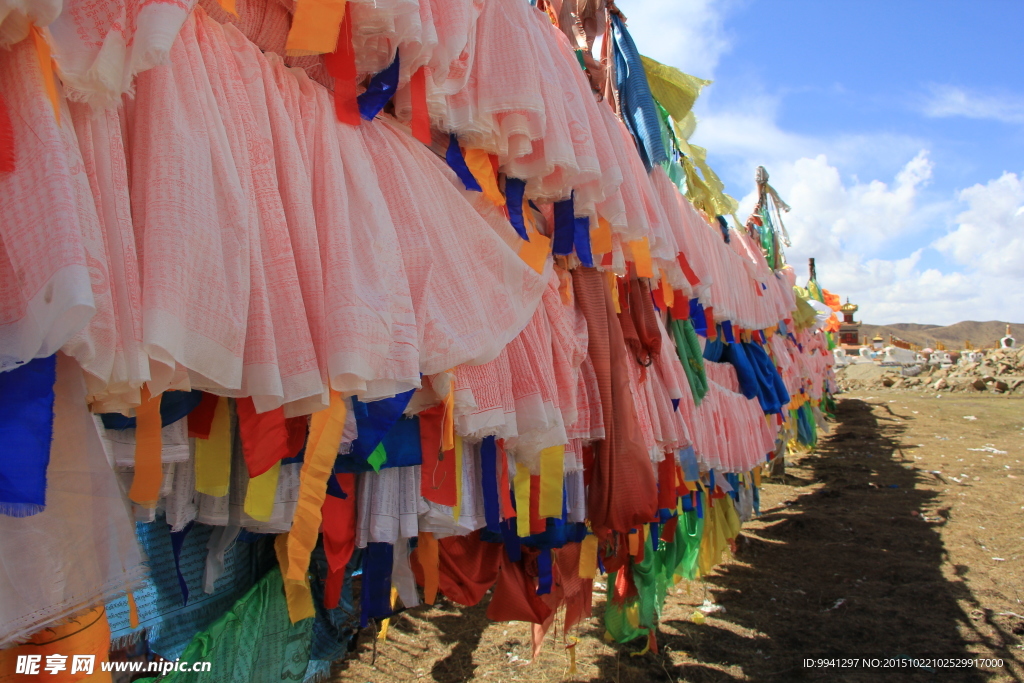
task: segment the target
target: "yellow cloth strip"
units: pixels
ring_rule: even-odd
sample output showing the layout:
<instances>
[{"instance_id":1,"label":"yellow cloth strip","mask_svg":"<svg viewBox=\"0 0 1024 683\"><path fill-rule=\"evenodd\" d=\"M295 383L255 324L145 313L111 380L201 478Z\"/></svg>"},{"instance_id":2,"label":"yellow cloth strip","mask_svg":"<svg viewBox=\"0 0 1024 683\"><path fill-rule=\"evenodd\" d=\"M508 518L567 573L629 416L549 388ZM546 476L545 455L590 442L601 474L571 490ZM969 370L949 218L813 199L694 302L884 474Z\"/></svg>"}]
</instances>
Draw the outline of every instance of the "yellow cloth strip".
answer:
<instances>
[{"instance_id":1,"label":"yellow cloth strip","mask_svg":"<svg viewBox=\"0 0 1024 683\"><path fill-rule=\"evenodd\" d=\"M446 452L455 448L454 415L454 378L452 375L449 385L449 389L444 401L445 406L443 419L442 432L442 451Z\"/></svg>"},{"instance_id":2,"label":"yellow cloth strip","mask_svg":"<svg viewBox=\"0 0 1024 683\"><path fill-rule=\"evenodd\" d=\"M653 95L675 120L679 121L683 119L692 108L703 87L709 85L711 81L699 78L685 73L676 68L658 62L646 56L641 56L641 60Z\"/></svg>"},{"instance_id":3,"label":"yellow cloth strip","mask_svg":"<svg viewBox=\"0 0 1024 683\"><path fill-rule=\"evenodd\" d=\"M453 509L453 519L457 522L460 516L463 499L463 481L462 477L463 467L463 442L462 437L456 434L454 438L455 465L456 503Z\"/></svg>"},{"instance_id":4,"label":"yellow cloth strip","mask_svg":"<svg viewBox=\"0 0 1024 683\"><path fill-rule=\"evenodd\" d=\"M339 393L331 390L330 407L312 415L311 428L300 476L299 494L291 530L288 535L287 549L289 562L285 579L286 585L291 582L305 583L311 552L316 544L322 517L322 507L326 496L327 480L331 475L342 437L347 409L345 401Z\"/></svg>"},{"instance_id":5,"label":"yellow cloth strip","mask_svg":"<svg viewBox=\"0 0 1024 683\"><path fill-rule=\"evenodd\" d=\"M266 472L249 480L244 503L244 512L258 521L268 521L272 515L281 466L279 460Z\"/></svg>"},{"instance_id":6,"label":"yellow cloth strip","mask_svg":"<svg viewBox=\"0 0 1024 683\"><path fill-rule=\"evenodd\" d=\"M653 278L655 277L648 239L645 237L640 240L636 240L628 242L630 249L632 253L637 276L640 277Z\"/></svg>"},{"instance_id":7,"label":"yellow cloth strip","mask_svg":"<svg viewBox=\"0 0 1024 683\"><path fill-rule=\"evenodd\" d=\"M563 506L564 453L565 449L563 445L542 449L540 456L540 491L538 513L540 518L561 518Z\"/></svg>"},{"instance_id":8,"label":"yellow cloth strip","mask_svg":"<svg viewBox=\"0 0 1024 683\"><path fill-rule=\"evenodd\" d=\"M135 469L129 496L132 501L146 508L155 508L159 499L163 477L162 460L162 421L160 413L161 394L151 398L148 387L143 385L141 397L142 403L136 410L136 425Z\"/></svg>"},{"instance_id":9,"label":"yellow cloth strip","mask_svg":"<svg viewBox=\"0 0 1024 683\"><path fill-rule=\"evenodd\" d=\"M579 568L579 578L592 579L596 577L598 568L597 561L598 539L594 534L588 534L581 543Z\"/></svg>"},{"instance_id":10,"label":"yellow cloth strip","mask_svg":"<svg viewBox=\"0 0 1024 683\"><path fill-rule=\"evenodd\" d=\"M386 640L390 622L390 617L383 619L381 629L377 639L382 641ZM390 601L392 612L394 609L397 601L398 591L396 587L392 586L391 591Z\"/></svg>"},{"instance_id":11,"label":"yellow cloth strip","mask_svg":"<svg viewBox=\"0 0 1024 683\"><path fill-rule=\"evenodd\" d=\"M303 576L303 581L284 581L284 587L290 622L294 623L315 616L315 611L310 586L307 578ZM290 534L279 534L274 541L275 553L283 576L289 571L289 540Z\"/></svg>"},{"instance_id":12,"label":"yellow cloth strip","mask_svg":"<svg viewBox=\"0 0 1024 683\"><path fill-rule=\"evenodd\" d=\"M491 161L487 152L478 148L463 149L464 156L467 166L481 187L484 195L496 206L504 206L506 202L504 196L498 188L497 181Z\"/></svg>"},{"instance_id":13,"label":"yellow cloth strip","mask_svg":"<svg viewBox=\"0 0 1024 683\"><path fill-rule=\"evenodd\" d=\"M514 489L517 513L517 535L520 537L525 537L530 535L530 473L528 468L522 463L517 463L514 481Z\"/></svg>"},{"instance_id":14,"label":"yellow cloth strip","mask_svg":"<svg viewBox=\"0 0 1024 683\"><path fill-rule=\"evenodd\" d=\"M755 487L760 488L761 484L762 470L759 465L752 470L752 474L753 482Z\"/></svg>"},{"instance_id":15,"label":"yellow cloth strip","mask_svg":"<svg viewBox=\"0 0 1024 683\"><path fill-rule=\"evenodd\" d=\"M346 9L346 0L297 0L291 26L286 43L286 54L293 55L323 54L334 52L337 46L340 29Z\"/></svg>"},{"instance_id":16,"label":"yellow cloth strip","mask_svg":"<svg viewBox=\"0 0 1024 683\"><path fill-rule=\"evenodd\" d=\"M217 497L227 495L229 489L231 466L231 431L230 410L227 397L219 397L211 424L210 439L196 439L195 462L196 488L197 492Z\"/></svg>"}]
</instances>

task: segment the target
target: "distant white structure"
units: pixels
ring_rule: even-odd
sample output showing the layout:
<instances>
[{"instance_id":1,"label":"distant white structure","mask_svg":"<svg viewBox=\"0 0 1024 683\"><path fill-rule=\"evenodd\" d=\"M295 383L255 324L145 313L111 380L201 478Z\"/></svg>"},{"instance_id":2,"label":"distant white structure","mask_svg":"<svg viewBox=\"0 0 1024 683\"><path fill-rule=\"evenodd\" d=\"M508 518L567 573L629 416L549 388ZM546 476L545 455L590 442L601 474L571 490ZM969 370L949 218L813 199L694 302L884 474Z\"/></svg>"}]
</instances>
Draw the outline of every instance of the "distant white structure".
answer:
<instances>
[{"instance_id":1,"label":"distant white structure","mask_svg":"<svg viewBox=\"0 0 1024 683\"><path fill-rule=\"evenodd\" d=\"M884 348L884 356L883 361L884 363L904 365L911 365L918 362L917 355L913 351L893 346L889 346Z\"/></svg>"},{"instance_id":2,"label":"distant white structure","mask_svg":"<svg viewBox=\"0 0 1024 683\"><path fill-rule=\"evenodd\" d=\"M966 365L970 363L978 363L982 362L984 358L984 354L979 351L964 351L961 355L959 362L960 365Z\"/></svg>"},{"instance_id":3,"label":"distant white structure","mask_svg":"<svg viewBox=\"0 0 1024 683\"><path fill-rule=\"evenodd\" d=\"M1015 338L1011 334L1010 326L1008 323L1006 326L1006 334L1000 341L1000 348L1007 349L1011 349L1016 348L1016 342Z\"/></svg>"}]
</instances>

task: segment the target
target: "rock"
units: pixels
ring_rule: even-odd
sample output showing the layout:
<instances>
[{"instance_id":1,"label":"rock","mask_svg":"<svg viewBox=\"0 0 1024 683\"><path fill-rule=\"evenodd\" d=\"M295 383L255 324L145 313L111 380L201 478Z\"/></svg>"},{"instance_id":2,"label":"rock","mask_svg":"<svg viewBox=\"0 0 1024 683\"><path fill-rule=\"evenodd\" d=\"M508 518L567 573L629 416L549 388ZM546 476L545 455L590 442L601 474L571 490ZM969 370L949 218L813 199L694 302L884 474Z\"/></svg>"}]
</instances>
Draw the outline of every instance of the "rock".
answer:
<instances>
[{"instance_id":1,"label":"rock","mask_svg":"<svg viewBox=\"0 0 1024 683\"><path fill-rule=\"evenodd\" d=\"M945 378L940 378L931 386L936 390L941 390L945 389L949 386Z\"/></svg>"},{"instance_id":2,"label":"rock","mask_svg":"<svg viewBox=\"0 0 1024 683\"><path fill-rule=\"evenodd\" d=\"M971 385L975 389L979 391L984 391L988 388L986 383L983 379L979 378L972 381Z\"/></svg>"},{"instance_id":3,"label":"rock","mask_svg":"<svg viewBox=\"0 0 1024 683\"><path fill-rule=\"evenodd\" d=\"M981 379L987 384L994 382L995 382L995 378L990 375L986 375Z\"/></svg>"},{"instance_id":4,"label":"rock","mask_svg":"<svg viewBox=\"0 0 1024 683\"><path fill-rule=\"evenodd\" d=\"M888 387L892 387L896 381L894 377L890 375L886 375L881 379L883 386Z\"/></svg>"},{"instance_id":5,"label":"rock","mask_svg":"<svg viewBox=\"0 0 1024 683\"><path fill-rule=\"evenodd\" d=\"M903 387L906 383L906 380L904 378L900 378L895 381L891 388L896 389Z\"/></svg>"},{"instance_id":6,"label":"rock","mask_svg":"<svg viewBox=\"0 0 1024 683\"><path fill-rule=\"evenodd\" d=\"M947 377L950 371L946 368L938 368L933 374L933 378L939 379Z\"/></svg>"},{"instance_id":7,"label":"rock","mask_svg":"<svg viewBox=\"0 0 1024 683\"><path fill-rule=\"evenodd\" d=\"M1009 389L1009 385L1005 382L1000 380L994 381L993 389L1000 393L1006 393Z\"/></svg>"}]
</instances>

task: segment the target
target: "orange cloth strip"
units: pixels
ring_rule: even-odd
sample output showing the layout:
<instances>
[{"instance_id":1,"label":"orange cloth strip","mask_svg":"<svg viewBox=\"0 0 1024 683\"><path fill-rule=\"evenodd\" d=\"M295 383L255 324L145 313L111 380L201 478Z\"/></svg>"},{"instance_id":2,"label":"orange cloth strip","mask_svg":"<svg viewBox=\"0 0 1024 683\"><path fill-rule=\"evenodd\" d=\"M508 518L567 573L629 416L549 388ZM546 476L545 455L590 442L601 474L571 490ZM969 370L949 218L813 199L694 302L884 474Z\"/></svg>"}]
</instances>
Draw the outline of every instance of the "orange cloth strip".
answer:
<instances>
[{"instance_id":1,"label":"orange cloth strip","mask_svg":"<svg viewBox=\"0 0 1024 683\"><path fill-rule=\"evenodd\" d=\"M148 387L144 385L142 389L142 404L136 408L136 424L135 471L129 494L131 500L146 508L153 509L159 500L163 474L161 459L162 445L160 405L162 394L158 394L155 398L151 398Z\"/></svg>"},{"instance_id":2,"label":"orange cloth strip","mask_svg":"<svg viewBox=\"0 0 1024 683\"><path fill-rule=\"evenodd\" d=\"M284 587L290 622L294 623L314 616L315 612L310 585L307 579L304 575L302 581L294 581L284 580ZM290 566L289 561L290 550L289 545L290 534L279 534L275 539L275 552L283 577L287 574Z\"/></svg>"},{"instance_id":3,"label":"orange cloth strip","mask_svg":"<svg viewBox=\"0 0 1024 683\"><path fill-rule=\"evenodd\" d=\"M468 168L481 187L484 195L496 206L505 206L505 198L498 188L496 174L489 154L482 149L476 148L463 149L463 155Z\"/></svg>"},{"instance_id":4,"label":"orange cloth strip","mask_svg":"<svg viewBox=\"0 0 1024 683\"><path fill-rule=\"evenodd\" d=\"M287 549L288 565L284 578L286 586L290 583L305 583L311 553L317 541L328 479L332 472L342 437L347 409L347 404L338 392L332 390L329 408L313 414L304 462L300 474L299 494L291 530L288 535Z\"/></svg>"},{"instance_id":5,"label":"orange cloth strip","mask_svg":"<svg viewBox=\"0 0 1024 683\"><path fill-rule=\"evenodd\" d=\"M635 240L628 243L632 252L634 263L636 267L636 273L638 277L655 278L652 258L650 252L648 239L646 237L640 240Z\"/></svg>"},{"instance_id":6,"label":"orange cloth strip","mask_svg":"<svg viewBox=\"0 0 1024 683\"><path fill-rule=\"evenodd\" d=\"M51 102L56 120L60 123L60 109L55 79L55 69L49 45L38 28L33 23L30 27L30 35L32 36L38 59L44 87L48 97Z\"/></svg>"},{"instance_id":7,"label":"orange cloth strip","mask_svg":"<svg viewBox=\"0 0 1024 683\"><path fill-rule=\"evenodd\" d=\"M610 223L602 217L598 217L598 227L592 230L590 234L591 240L591 250L594 255L601 254L606 254L612 252L612 233Z\"/></svg>"},{"instance_id":8,"label":"orange cloth strip","mask_svg":"<svg viewBox=\"0 0 1024 683\"><path fill-rule=\"evenodd\" d=\"M346 0L297 0L291 26L286 43L286 54L293 55L323 54L333 52L337 44L340 27L345 16Z\"/></svg>"}]
</instances>

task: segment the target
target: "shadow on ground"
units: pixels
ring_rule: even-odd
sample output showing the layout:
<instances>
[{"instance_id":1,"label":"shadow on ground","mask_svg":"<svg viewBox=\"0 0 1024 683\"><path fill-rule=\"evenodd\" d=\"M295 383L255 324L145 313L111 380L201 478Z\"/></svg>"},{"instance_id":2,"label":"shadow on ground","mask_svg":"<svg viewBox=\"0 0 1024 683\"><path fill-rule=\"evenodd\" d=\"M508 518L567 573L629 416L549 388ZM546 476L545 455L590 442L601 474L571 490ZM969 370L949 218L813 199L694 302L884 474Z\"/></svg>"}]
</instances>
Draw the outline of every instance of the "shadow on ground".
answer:
<instances>
[{"instance_id":1,"label":"shadow on ground","mask_svg":"<svg viewBox=\"0 0 1024 683\"><path fill-rule=\"evenodd\" d=\"M707 581L725 612L701 626L666 613L659 635L663 654L653 657L603 656L600 679L628 683L635 681L950 681L988 681L992 674L978 670L813 670L802 667L803 657L970 657L959 628L974 628L971 616L962 610L957 600L973 601L963 582L947 580L941 570L946 555L937 528L914 513L925 508L937 494L920 486L920 477L931 476L907 466L900 438L913 416L895 415L884 405L873 413L871 404L850 398L839 402L835 432L820 443L817 454L806 456L787 475L787 485L808 488L791 503L763 514L759 528L746 530L737 557L741 564L722 565Z\"/></svg>"}]
</instances>

